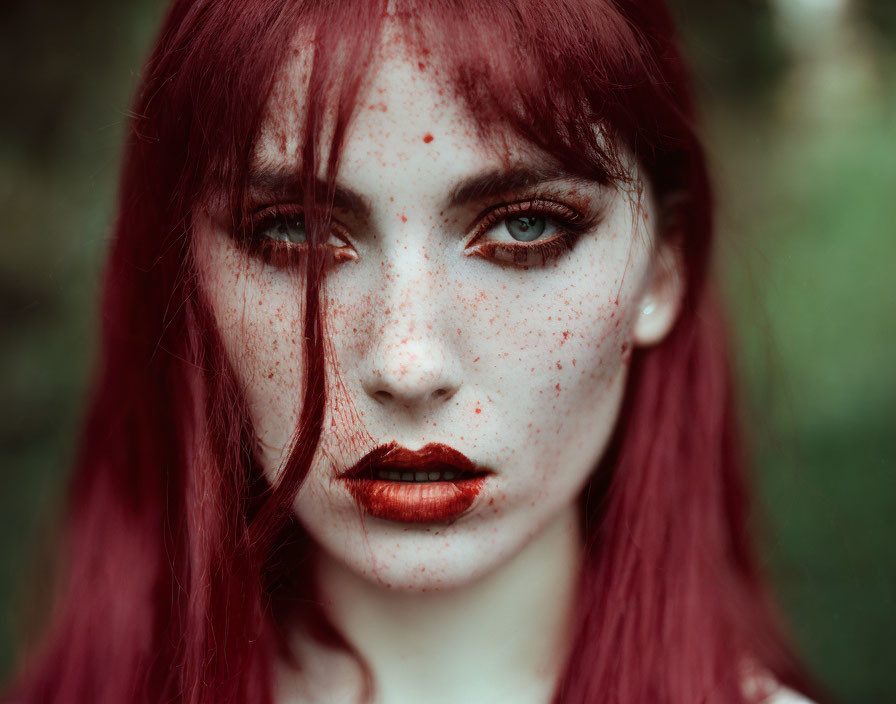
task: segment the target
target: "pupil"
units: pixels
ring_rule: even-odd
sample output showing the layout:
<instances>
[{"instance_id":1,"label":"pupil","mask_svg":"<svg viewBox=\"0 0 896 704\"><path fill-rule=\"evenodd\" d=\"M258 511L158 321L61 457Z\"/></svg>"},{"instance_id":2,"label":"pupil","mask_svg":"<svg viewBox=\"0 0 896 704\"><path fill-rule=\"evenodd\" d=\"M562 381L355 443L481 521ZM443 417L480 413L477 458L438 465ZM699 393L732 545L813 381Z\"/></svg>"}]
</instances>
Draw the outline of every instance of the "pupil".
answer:
<instances>
[{"instance_id":1,"label":"pupil","mask_svg":"<svg viewBox=\"0 0 896 704\"><path fill-rule=\"evenodd\" d=\"M306 240L306 236L303 219L301 218L287 219L283 218L278 224L277 231L280 240L295 243L304 243Z\"/></svg>"},{"instance_id":2,"label":"pupil","mask_svg":"<svg viewBox=\"0 0 896 704\"><path fill-rule=\"evenodd\" d=\"M511 236L518 241L533 241L542 235L546 227L546 220L542 217L523 216L505 221L506 226Z\"/></svg>"}]
</instances>

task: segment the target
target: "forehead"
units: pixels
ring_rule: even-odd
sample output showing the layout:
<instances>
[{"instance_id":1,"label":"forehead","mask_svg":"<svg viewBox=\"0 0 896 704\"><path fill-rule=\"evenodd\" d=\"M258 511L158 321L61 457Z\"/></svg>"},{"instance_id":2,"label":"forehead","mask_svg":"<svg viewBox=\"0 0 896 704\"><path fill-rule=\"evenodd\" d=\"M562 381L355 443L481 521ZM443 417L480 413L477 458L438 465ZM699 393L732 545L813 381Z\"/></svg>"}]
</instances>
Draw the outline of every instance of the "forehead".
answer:
<instances>
[{"instance_id":1,"label":"forehead","mask_svg":"<svg viewBox=\"0 0 896 704\"><path fill-rule=\"evenodd\" d=\"M447 78L449 72L433 61L432 55L413 48L393 23L387 23L357 92L340 159L339 178L348 181L372 180L371 185L385 185L391 176L421 177L426 173L436 173L447 182L488 166L536 159L543 164L553 159L507 131L495 130L486 142ZM278 75L267 109L255 154L256 166L295 166L301 152L303 126L309 109L320 110L322 124L320 164L325 164L334 131L338 86L334 83L323 105L311 105L308 96L308 85L312 70L313 45L309 31L299 31L295 37L293 49ZM348 52L333 58L339 67L352 60Z\"/></svg>"}]
</instances>

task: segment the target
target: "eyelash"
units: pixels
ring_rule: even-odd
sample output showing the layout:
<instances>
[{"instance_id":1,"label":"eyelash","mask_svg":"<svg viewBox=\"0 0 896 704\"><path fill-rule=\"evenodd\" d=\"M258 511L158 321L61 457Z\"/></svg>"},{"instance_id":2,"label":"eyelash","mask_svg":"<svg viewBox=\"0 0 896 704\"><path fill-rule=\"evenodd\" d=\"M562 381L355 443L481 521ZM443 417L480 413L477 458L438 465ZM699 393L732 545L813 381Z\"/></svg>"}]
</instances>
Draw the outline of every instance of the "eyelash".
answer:
<instances>
[{"instance_id":1,"label":"eyelash","mask_svg":"<svg viewBox=\"0 0 896 704\"><path fill-rule=\"evenodd\" d=\"M497 262L527 269L534 265L546 265L572 250L582 235L595 226L597 218L587 216L567 205L547 198L533 197L527 199L494 206L478 216L476 227L465 248L467 256L478 256ZM286 204L275 204L256 210L238 227L239 240L249 251L270 265L279 268L286 266L305 250L305 245L275 240L262 234L285 219L303 216L303 208ZM555 225L556 233L542 241L509 243L492 241L478 242L489 230L507 220L522 217L542 218ZM346 242L346 247L327 246L327 254L332 257L331 263L338 263L358 258L347 242L347 238L339 234L342 227L333 220L333 235Z\"/></svg>"},{"instance_id":2,"label":"eyelash","mask_svg":"<svg viewBox=\"0 0 896 704\"><path fill-rule=\"evenodd\" d=\"M237 228L240 240L250 253L261 258L265 263L277 268L285 267L306 249L304 244L279 241L263 235L265 231L275 227L284 220L304 216L304 209L295 205L275 204L256 210ZM346 243L345 247L326 247L325 252L331 259L330 263L340 263L357 257ZM336 237L345 240L338 232L342 228L333 220L331 227Z\"/></svg>"},{"instance_id":3,"label":"eyelash","mask_svg":"<svg viewBox=\"0 0 896 704\"><path fill-rule=\"evenodd\" d=\"M482 214L469 244L476 247L469 252L468 256L479 256L504 263L526 268L535 264L546 265L572 250L581 236L596 225L596 221L565 204L546 198L533 197L526 200L498 205ZM478 239L495 226L510 218L537 217L554 223L557 233L552 237L529 244L487 241L475 245Z\"/></svg>"}]
</instances>

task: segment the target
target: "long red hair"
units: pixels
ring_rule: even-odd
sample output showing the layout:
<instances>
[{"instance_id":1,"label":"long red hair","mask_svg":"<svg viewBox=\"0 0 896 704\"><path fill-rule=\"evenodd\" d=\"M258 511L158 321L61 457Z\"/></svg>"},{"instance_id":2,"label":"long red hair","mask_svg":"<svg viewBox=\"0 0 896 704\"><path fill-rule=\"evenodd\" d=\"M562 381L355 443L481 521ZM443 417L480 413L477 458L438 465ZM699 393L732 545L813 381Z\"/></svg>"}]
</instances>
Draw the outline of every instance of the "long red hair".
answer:
<instances>
[{"instance_id":1,"label":"long red hair","mask_svg":"<svg viewBox=\"0 0 896 704\"><path fill-rule=\"evenodd\" d=\"M247 410L197 283L192 254L191 216L207 199L223 194L239 217L247 174L273 84L300 27L314 36L300 164L309 206L317 174L334 183L341 146L387 7L374 0L175 0L143 74L125 153L115 236L106 267L100 364L70 491L64 550L64 576L42 645L27 657L10 693L12 701L99 704L128 702L271 703L274 658L288 656L284 635L295 618L316 625L318 636L339 644L340 636L301 594L309 588L302 570L309 540L292 514L293 501L318 446L326 405L323 311L318 295L325 265L313 246L306 261L304 389L300 422L286 469L274 487L266 483L253 455L254 436ZM661 236L674 237L686 264L686 301L673 331L661 344L634 354L622 415L610 448L581 497L582 519L588 547L581 579L573 653L557 686L555 701L670 704L747 702L743 687L750 666L818 699L778 626L749 536L750 512L722 325L707 278L712 236L711 195L685 68L663 0L395 0L387 9L422 57L437 64L484 136L509 130L559 159L571 170L611 184L628 179L623 151L634 154L651 184L662 211ZM328 214L309 211L308 230L312 245L326 232ZM323 145L324 113L333 108L336 122Z\"/></svg>"}]
</instances>

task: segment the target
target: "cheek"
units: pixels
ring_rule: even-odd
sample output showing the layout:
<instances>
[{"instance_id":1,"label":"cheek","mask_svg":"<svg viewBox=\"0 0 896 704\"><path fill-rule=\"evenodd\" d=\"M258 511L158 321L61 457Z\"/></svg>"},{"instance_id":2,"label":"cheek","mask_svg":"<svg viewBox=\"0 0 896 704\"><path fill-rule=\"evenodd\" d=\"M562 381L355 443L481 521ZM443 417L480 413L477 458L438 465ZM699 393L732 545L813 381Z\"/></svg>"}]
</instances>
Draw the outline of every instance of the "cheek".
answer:
<instances>
[{"instance_id":1,"label":"cheek","mask_svg":"<svg viewBox=\"0 0 896 704\"><path fill-rule=\"evenodd\" d=\"M480 336L465 339L471 360L477 360L470 378L478 385L477 406L469 416L476 437L503 448L497 461L528 470L540 484L527 488L542 495L573 493L587 478L603 452L618 417L630 358L635 292L646 262L627 246L615 248L612 236L607 242L580 243L573 256L544 272L528 271L505 277L498 288L490 284L466 288L468 294L458 308L466 313L469 328L480 331Z\"/></svg>"},{"instance_id":2,"label":"cheek","mask_svg":"<svg viewBox=\"0 0 896 704\"><path fill-rule=\"evenodd\" d=\"M276 467L296 425L300 408L302 359L301 328L303 303L301 299L302 283L294 277L269 268L235 248L231 242L211 233L206 233L199 238L196 256L202 289L215 320L224 350L247 401L265 467Z\"/></svg>"},{"instance_id":3,"label":"cheek","mask_svg":"<svg viewBox=\"0 0 896 704\"><path fill-rule=\"evenodd\" d=\"M478 288L473 299L462 302L462 309L470 312L470 325L484 334L469 343L477 345L483 374L497 380L496 392L512 396L529 414L534 407L542 422L551 425L580 412L582 403L598 403L624 373L630 354L632 294L637 272L625 270L637 265L622 253L612 256L612 248L590 244L575 252L578 256L557 264L548 272L521 272L518 276L506 278L497 293L492 286Z\"/></svg>"}]
</instances>

